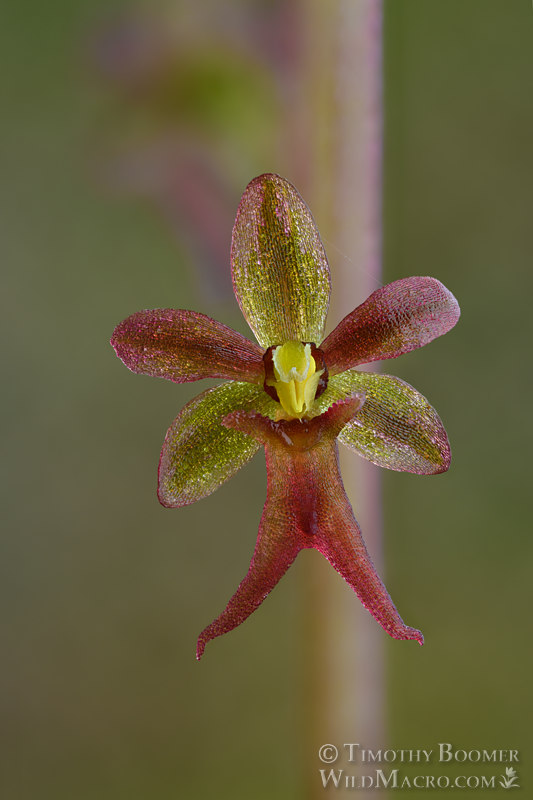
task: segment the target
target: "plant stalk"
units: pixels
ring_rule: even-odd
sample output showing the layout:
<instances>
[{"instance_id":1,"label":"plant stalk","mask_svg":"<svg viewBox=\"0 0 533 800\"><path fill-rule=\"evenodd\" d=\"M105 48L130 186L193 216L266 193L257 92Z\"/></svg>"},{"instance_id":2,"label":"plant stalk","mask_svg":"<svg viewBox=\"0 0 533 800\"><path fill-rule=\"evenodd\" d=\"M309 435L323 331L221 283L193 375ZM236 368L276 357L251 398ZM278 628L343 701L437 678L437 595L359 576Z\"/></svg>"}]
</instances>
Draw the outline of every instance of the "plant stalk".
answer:
<instances>
[{"instance_id":1,"label":"plant stalk","mask_svg":"<svg viewBox=\"0 0 533 800\"><path fill-rule=\"evenodd\" d=\"M329 317L329 330L381 284L382 218L382 0L312 0L301 5L306 17L306 57L303 62L307 113L306 127L311 139L308 185L303 187L323 238L332 271L333 294ZM305 651L306 689L306 741L305 800L324 797L320 769L343 768L345 773L360 775L366 770L359 760L350 764L344 743L358 743L363 749L386 747L385 710L384 633L350 590L318 556L313 560L306 613L312 614ZM340 446L343 481L376 568L383 574L382 546L381 487L379 469ZM318 754L319 745L330 742L340 748L337 764L321 764ZM353 789L338 787L334 797L353 797ZM364 792L375 798L382 796L379 791Z\"/></svg>"}]
</instances>

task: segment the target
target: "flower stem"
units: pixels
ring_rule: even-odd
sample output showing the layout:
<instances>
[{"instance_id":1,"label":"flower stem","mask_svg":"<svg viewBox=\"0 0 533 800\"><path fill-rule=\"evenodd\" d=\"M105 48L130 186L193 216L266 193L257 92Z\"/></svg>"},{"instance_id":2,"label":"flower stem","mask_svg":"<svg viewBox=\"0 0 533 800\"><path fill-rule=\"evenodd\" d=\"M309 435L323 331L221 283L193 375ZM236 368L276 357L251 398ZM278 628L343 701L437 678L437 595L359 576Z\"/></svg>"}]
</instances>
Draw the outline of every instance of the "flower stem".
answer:
<instances>
[{"instance_id":1,"label":"flower stem","mask_svg":"<svg viewBox=\"0 0 533 800\"><path fill-rule=\"evenodd\" d=\"M309 115L307 127L312 134L309 187L304 187L323 237L332 270L333 295L329 318L330 328L381 285L382 83L382 0L313 0L302 7L306 16L307 46L304 70ZM307 608L313 619L305 654L308 698L306 705L306 799L324 796L319 768L328 770L336 765L320 764L317 748L326 741L336 744L341 751L337 766L347 773L360 773L357 763L350 765L341 745L352 741L366 748L385 747L384 633L348 589L317 558L312 565ZM381 535L381 488L378 468L347 452L341 453L342 478L378 572L382 569ZM353 796L353 789L338 787L335 797Z\"/></svg>"}]
</instances>

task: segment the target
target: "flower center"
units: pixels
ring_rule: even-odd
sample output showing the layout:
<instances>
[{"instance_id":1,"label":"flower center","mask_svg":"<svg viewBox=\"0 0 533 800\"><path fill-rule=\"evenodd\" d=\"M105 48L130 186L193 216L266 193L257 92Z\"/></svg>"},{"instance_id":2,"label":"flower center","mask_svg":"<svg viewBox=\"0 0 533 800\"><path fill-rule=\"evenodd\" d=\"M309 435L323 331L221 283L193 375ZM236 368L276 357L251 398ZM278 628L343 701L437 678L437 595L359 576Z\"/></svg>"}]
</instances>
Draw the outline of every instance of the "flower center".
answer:
<instances>
[{"instance_id":1,"label":"flower center","mask_svg":"<svg viewBox=\"0 0 533 800\"><path fill-rule=\"evenodd\" d=\"M295 341L289 341L282 345L270 348L265 355L265 379L264 388L272 397L280 403L285 414L288 419L300 419L311 414L312 406L317 395L321 394L327 386L327 373L321 351L312 344Z\"/></svg>"}]
</instances>

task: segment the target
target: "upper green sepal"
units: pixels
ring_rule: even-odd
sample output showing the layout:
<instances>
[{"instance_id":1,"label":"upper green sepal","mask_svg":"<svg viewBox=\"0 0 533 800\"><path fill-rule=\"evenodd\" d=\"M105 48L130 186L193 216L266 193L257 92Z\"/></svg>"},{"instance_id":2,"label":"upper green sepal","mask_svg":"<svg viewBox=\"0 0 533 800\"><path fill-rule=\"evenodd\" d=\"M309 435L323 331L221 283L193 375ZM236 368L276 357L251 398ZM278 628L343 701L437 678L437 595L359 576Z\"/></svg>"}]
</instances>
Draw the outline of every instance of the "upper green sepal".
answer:
<instances>
[{"instance_id":1,"label":"upper green sepal","mask_svg":"<svg viewBox=\"0 0 533 800\"><path fill-rule=\"evenodd\" d=\"M322 341L330 293L330 272L325 252L316 226L310 211L296 189L287 181L275 174L264 174L252 180L245 190L238 209L232 236L231 259L234 290L241 309L257 340L264 349L290 341L314 342L318 344Z\"/></svg>"}]
</instances>

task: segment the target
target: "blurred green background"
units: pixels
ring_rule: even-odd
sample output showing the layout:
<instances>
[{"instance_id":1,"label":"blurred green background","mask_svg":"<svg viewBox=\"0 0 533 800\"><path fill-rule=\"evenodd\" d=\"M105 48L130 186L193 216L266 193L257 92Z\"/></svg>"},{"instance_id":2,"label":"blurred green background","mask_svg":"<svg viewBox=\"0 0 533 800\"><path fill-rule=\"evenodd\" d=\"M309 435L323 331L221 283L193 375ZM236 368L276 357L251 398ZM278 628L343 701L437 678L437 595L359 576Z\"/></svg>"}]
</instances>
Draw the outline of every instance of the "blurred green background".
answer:
<instances>
[{"instance_id":1,"label":"blurred green background","mask_svg":"<svg viewBox=\"0 0 533 800\"><path fill-rule=\"evenodd\" d=\"M295 181L285 143L286 108L299 91L290 81L306 3L258 2L153 4L148 12L126 1L112 10L101 0L51 0L45 5L12 1L2 14L1 194L3 387L1 748L0 793L7 800L80 800L133 798L299 798L305 697L302 687L303 557L249 623L211 645L199 666L193 658L197 634L221 609L248 566L264 496L264 467L259 457L211 498L173 513L158 506L155 493L157 458L166 427L198 388L133 376L117 360L107 342L115 324L137 309L160 306L193 307L245 331L230 289L228 256L232 221L240 194L252 176L272 169ZM531 496L531 358L533 105L533 10L528 0L389 0L385 5L385 282L413 274L431 274L447 284L461 302L463 317L454 333L386 368L427 394L445 420L455 456L451 471L435 480L394 473L384 475L387 582L406 620L426 633L424 649L386 640L389 740L391 747L430 747L447 740L462 749L519 748L521 787L531 786ZM337 252L329 250L334 280Z\"/></svg>"}]
</instances>

